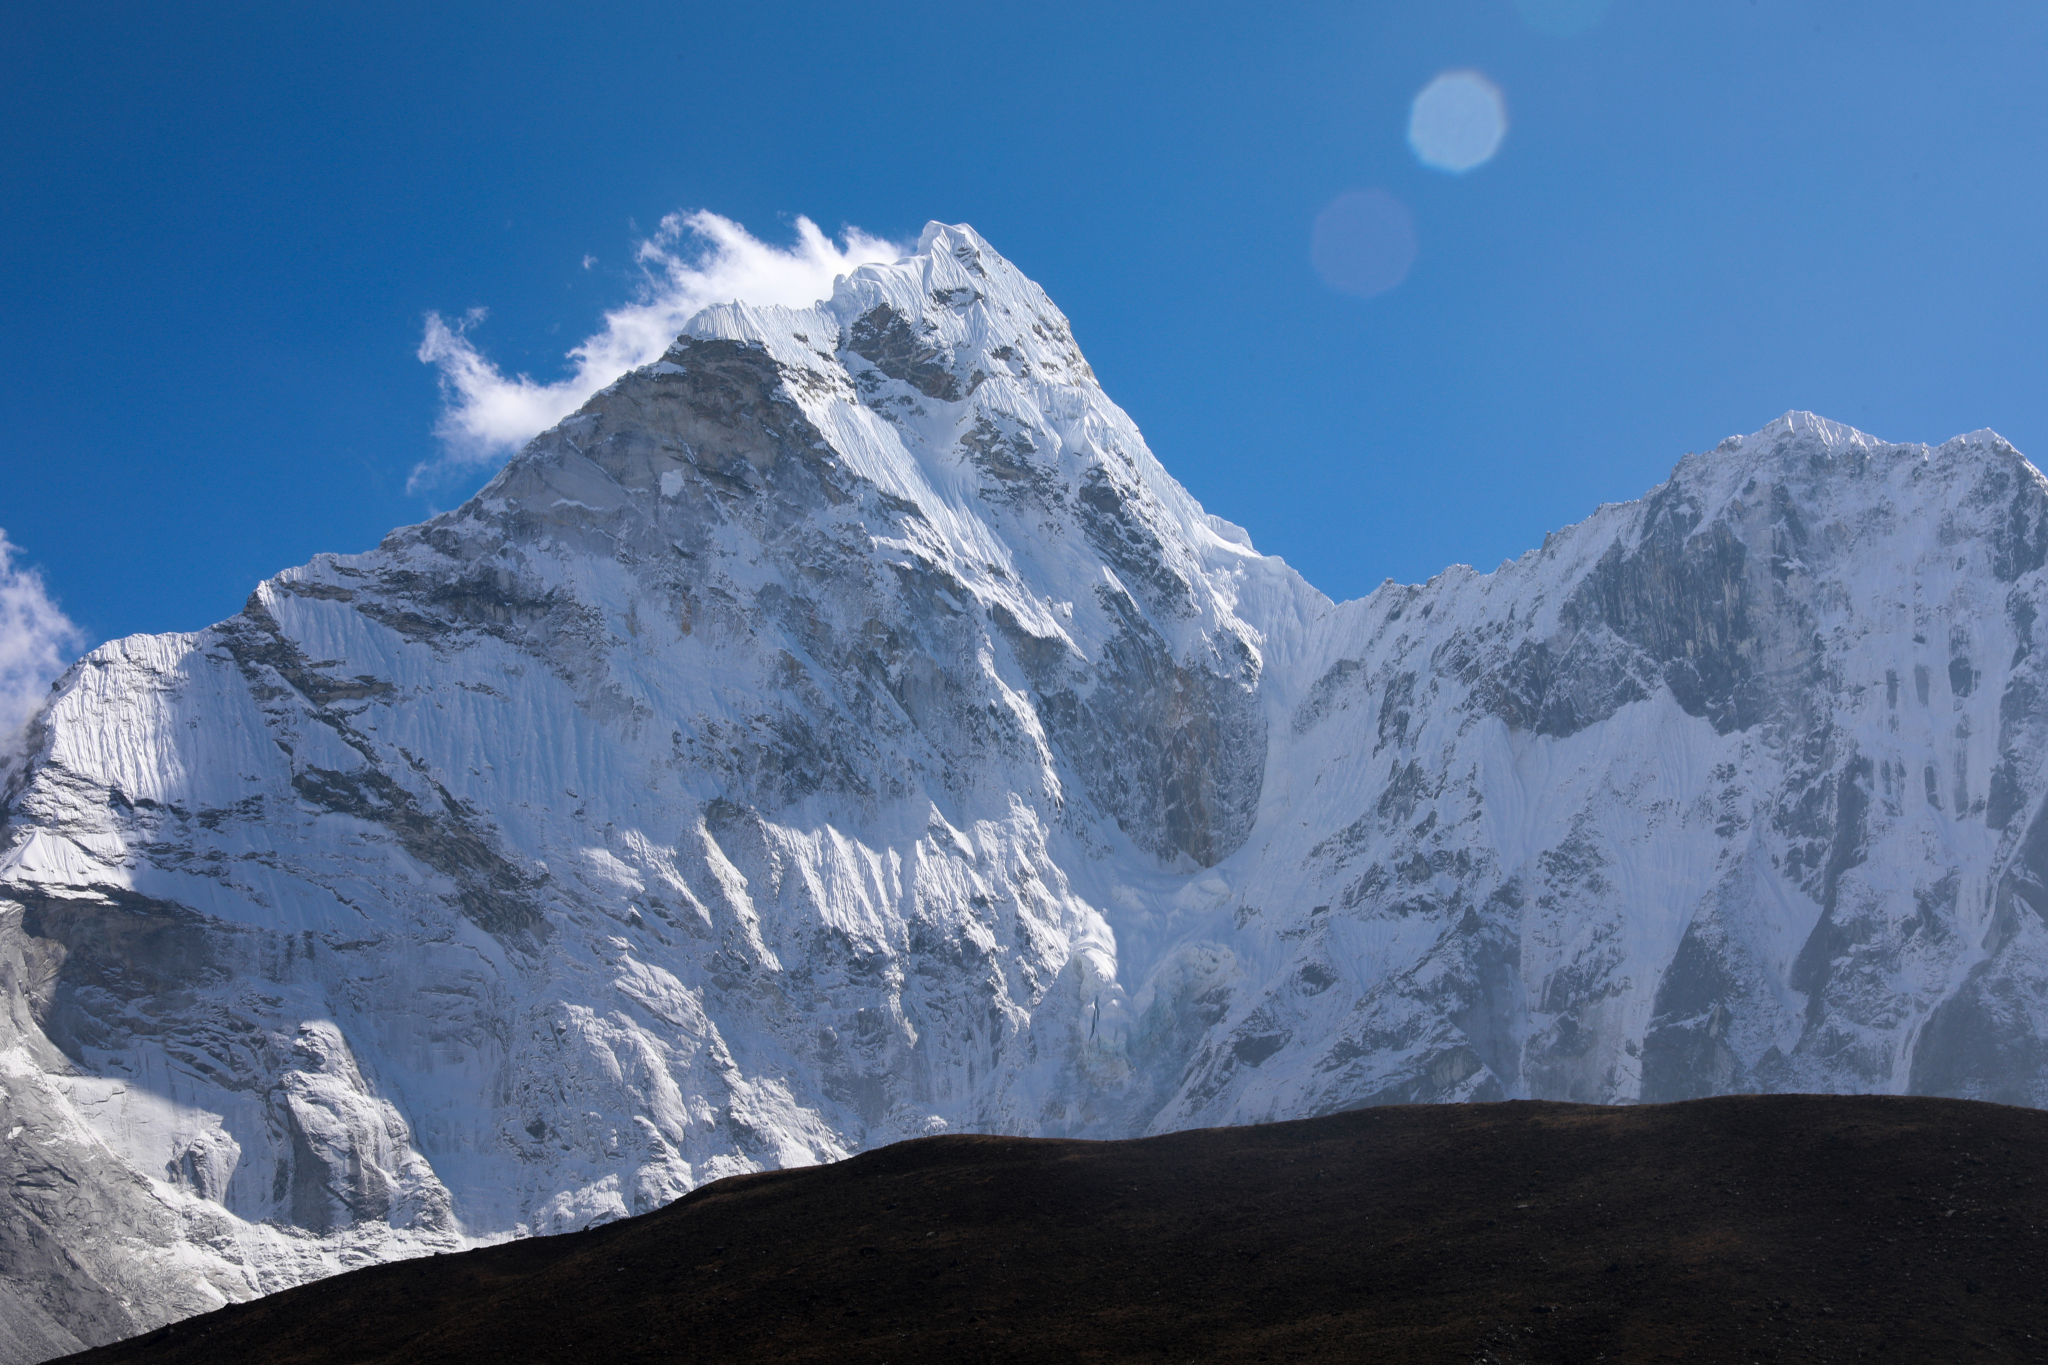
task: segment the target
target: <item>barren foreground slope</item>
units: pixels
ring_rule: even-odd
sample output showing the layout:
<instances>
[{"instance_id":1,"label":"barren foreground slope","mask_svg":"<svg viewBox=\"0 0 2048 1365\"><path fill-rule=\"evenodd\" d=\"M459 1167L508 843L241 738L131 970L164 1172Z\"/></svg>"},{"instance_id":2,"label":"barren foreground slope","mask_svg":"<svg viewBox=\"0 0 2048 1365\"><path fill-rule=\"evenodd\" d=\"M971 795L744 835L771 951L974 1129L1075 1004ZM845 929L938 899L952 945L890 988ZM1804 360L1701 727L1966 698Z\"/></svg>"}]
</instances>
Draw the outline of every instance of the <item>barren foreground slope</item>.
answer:
<instances>
[{"instance_id":1,"label":"barren foreground slope","mask_svg":"<svg viewBox=\"0 0 2048 1365\"><path fill-rule=\"evenodd\" d=\"M73 1359L100 1363L697 1360L740 1361L1307 1360L1460 1361L2034 1360L2048 1357L2040 1240L2048 1199L2036 1172L2048 1150L2048 1113L1965 1101L1893 1097L1742 1096L1625 1109L1540 1102L1382 1108L1264 1126L1203 1130L1119 1143L951 1135L905 1142L829 1166L726 1178L656 1212L589 1231L367 1269L236 1306Z\"/></svg>"}]
</instances>

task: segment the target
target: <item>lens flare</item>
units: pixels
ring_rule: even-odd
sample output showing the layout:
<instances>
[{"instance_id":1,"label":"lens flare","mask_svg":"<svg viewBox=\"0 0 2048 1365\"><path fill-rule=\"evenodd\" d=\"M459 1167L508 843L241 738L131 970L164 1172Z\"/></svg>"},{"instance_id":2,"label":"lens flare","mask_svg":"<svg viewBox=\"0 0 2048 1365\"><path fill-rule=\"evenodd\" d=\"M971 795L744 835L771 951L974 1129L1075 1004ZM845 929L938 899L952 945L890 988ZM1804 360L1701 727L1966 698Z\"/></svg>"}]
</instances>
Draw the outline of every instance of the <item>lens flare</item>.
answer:
<instances>
[{"instance_id":1,"label":"lens flare","mask_svg":"<svg viewBox=\"0 0 2048 1365\"><path fill-rule=\"evenodd\" d=\"M1361 297L1372 297L1389 291L1404 280L1418 253L1413 217L1406 205L1383 189L1372 188L1342 193L1317 215L1312 229L1311 262L1323 281L1334 289Z\"/></svg>"},{"instance_id":2,"label":"lens flare","mask_svg":"<svg viewBox=\"0 0 2048 1365\"><path fill-rule=\"evenodd\" d=\"M1436 76L1413 100L1408 131L1410 146L1424 164L1459 175L1483 164L1494 156L1507 130L1507 111L1501 91L1480 72L1456 69Z\"/></svg>"}]
</instances>

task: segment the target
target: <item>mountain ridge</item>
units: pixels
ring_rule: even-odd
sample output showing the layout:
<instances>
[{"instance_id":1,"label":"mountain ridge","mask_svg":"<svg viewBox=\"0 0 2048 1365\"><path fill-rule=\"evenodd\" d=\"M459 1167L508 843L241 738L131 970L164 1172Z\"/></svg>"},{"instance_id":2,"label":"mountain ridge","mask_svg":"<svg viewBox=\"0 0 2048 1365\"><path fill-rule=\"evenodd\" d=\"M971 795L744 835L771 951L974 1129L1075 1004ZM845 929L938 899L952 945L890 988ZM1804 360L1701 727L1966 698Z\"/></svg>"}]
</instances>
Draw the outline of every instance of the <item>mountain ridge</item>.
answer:
<instances>
[{"instance_id":1,"label":"mountain ridge","mask_svg":"<svg viewBox=\"0 0 2048 1365\"><path fill-rule=\"evenodd\" d=\"M1392 1103L1532 1096L1609 1103L1753 1090L1918 1090L2037 1104L2048 1100L2047 679L2032 633L2048 588L2048 482L1994 433L1906 447L1798 412L1684 461L1643 500L1608 505L1487 575L1464 566L1337 605L1181 490L1096 382L1057 307L969 228L933 224L904 261L855 270L812 310L720 306L515 457L474 499L361 555L323 555L260 584L242 614L205 632L111 641L62 679L7 790L0 887L6 1121L35 1169L8 1207L6 1294L82 1344L366 1261L583 1226L660 1206L706 1181L948 1130L1116 1137Z\"/></svg>"}]
</instances>

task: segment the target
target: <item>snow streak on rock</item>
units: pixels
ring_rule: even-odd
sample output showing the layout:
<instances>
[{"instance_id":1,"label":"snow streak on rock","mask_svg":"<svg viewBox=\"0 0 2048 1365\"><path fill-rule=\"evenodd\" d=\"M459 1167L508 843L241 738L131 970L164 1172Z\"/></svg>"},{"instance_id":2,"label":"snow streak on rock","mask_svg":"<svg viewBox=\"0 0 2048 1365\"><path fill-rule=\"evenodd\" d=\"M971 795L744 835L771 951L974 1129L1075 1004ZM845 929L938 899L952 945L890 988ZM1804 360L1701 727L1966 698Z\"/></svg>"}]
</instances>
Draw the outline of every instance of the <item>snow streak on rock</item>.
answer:
<instances>
[{"instance_id":1,"label":"snow streak on rock","mask_svg":"<svg viewBox=\"0 0 2048 1365\"><path fill-rule=\"evenodd\" d=\"M969 229L931 226L911 257L854 271L813 309L720 307L525 450L470 504L353 557L328 556L262 584L239 617L205 632L110 643L67 674L10 791L0 883L0 1120L12 1131L5 1359L27 1360L366 1261L569 1228L652 1208L707 1180L943 1130L1114 1136L1398 1101L1533 1096L1627 1102L1749 1089L1909 1091L2048 1101L2048 835L2041 613L2048 484L1995 435L1899 447L1799 413L1684 462L1648 499L1611 506L1488 576L1463 568L1336 607L1174 484L1094 380L1057 308Z\"/></svg>"}]
</instances>

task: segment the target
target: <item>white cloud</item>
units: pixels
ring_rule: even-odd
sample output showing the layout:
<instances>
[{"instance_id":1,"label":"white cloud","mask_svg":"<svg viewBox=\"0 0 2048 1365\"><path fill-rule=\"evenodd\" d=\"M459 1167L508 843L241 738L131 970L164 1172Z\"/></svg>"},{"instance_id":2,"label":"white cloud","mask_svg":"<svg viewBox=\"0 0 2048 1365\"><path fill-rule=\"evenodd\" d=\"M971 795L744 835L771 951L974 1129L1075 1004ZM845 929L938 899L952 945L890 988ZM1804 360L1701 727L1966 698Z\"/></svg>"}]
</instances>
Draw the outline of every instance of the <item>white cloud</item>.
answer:
<instances>
[{"instance_id":1,"label":"white cloud","mask_svg":"<svg viewBox=\"0 0 2048 1365\"><path fill-rule=\"evenodd\" d=\"M82 634L50 597L39 570L15 565L18 550L0 529L0 769L4 769L26 725L46 698L50 684L64 669L83 642Z\"/></svg>"},{"instance_id":2,"label":"white cloud","mask_svg":"<svg viewBox=\"0 0 2048 1365\"><path fill-rule=\"evenodd\" d=\"M730 301L803 307L830 296L834 279L864 263L893 261L904 254L902 247L849 227L839 247L807 218L796 219L797 241L787 249L760 242L737 223L707 211L666 216L655 235L639 244L636 259L644 276L638 300L606 313L603 328L566 353L573 371L566 379L544 384L523 374L508 377L479 351L468 333L487 315L477 308L452 324L437 313L428 316L418 358L439 368L445 408L436 428L444 453L412 471L408 492L462 471L497 463L625 372L658 359L689 318L710 304Z\"/></svg>"}]
</instances>

